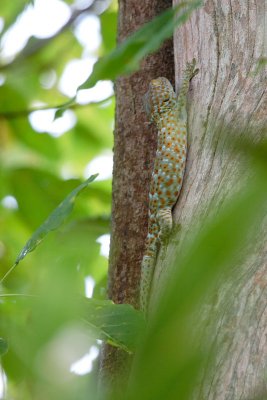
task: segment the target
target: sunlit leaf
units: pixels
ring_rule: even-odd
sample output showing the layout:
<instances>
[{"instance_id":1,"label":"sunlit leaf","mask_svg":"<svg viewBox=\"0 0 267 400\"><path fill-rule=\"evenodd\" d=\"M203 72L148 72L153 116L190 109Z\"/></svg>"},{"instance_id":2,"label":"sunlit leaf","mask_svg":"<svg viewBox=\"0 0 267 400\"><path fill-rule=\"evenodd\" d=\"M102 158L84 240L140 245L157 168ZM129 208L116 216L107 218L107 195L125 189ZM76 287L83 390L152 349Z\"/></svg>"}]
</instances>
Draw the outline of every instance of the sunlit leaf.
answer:
<instances>
[{"instance_id":1,"label":"sunlit leaf","mask_svg":"<svg viewBox=\"0 0 267 400\"><path fill-rule=\"evenodd\" d=\"M36 247L50 231L57 229L65 220L71 212L73 208L76 197L81 191L87 187L89 183L93 181L97 176L97 174L90 177L90 178L80 185L69 194L58 207L54 210L43 224L37 229L29 240L26 244L17 258L15 264L16 265L30 252L34 250Z\"/></svg>"},{"instance_id":2,"label":"sunlit leaf","mask_svg":"<svg viewBox=\"0 0 267 400\"><path fill-rule=\"evenodd\" d=\"M3 1L3 0L0 2L1 6L1 18L3 18L5 22L3 29L1 32L0 36L2 37L5 33L11 26L15 25L17 19L19 15L21 15L27 7L29 3L29 0L11 1L13 2L7 1Z\"/></svg>"},{"instance_id":3,"label":"sunlit leaf","mask_svg":"<svg viewBox=\"0 0 267 400\"><path fill-rule=\"evenodd\" d=\"M137 311L131 306L127 304L115 304L111 301L105 300L99 301L92 299L85 301L85 317L84 319L96 335L98 339L102 339L107 343L131 353L135 349L141 334L144 332L144 319L141 312Z\"/></svg>"},{"instance_id":4,"label":"sunlit leaf","mask_svg":"<svg viewBox=\"0 0 267 400\"><path fill-rule=\"evenodd\" d=\"M101 26L101 30L103 41L103 47L104 47L106 51L110 51L115 48L116 42L116 35L117 17L117 13L113 11L107 11L100 15Z\"/></svg>"},{"instance_id":5,"label":"sunlit leaf","mask_svg":"<svg viewBox=\"0 0 267 400\"><path fill-rule=\"evenodd\" d=\"M183 2L173 9L169 9L151 21L146 24L116 48L113 52L99 60L95 65L92 73L88 79L78 88L81 89L85 89L90 88L95 85L98 80L113 80L119 75L132 73L137 70L142 59L147 55L158 49L163 42L173 34L174 28L185 22L190 16L193 10L194 10L201 5L201 1L197 0L198 1L187 2Z\"/></svg>"}]
</instances>

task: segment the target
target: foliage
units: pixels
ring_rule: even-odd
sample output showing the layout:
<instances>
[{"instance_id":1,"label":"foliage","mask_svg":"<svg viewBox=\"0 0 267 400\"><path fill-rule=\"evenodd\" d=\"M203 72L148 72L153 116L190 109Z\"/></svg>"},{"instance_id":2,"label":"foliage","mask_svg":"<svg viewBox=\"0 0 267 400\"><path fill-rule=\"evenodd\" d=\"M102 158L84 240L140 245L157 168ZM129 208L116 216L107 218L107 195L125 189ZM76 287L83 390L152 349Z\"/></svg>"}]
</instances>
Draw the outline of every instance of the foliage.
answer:
<instances>
[{"instance_id":1,"label":"foliage","mask_svg":"<svg viewBox=\"0 0 267 400\"><path fill-rule=\"evenodd\" d=\"M103 79L109 79L113 80L119 75L132 73L138 69L144 56L158 49L162 43L172 35L174 28L185 22L190 16L193 10L194 10L201 5L201 1L194 1L190 2L181 2L179 5L172 9L168 9L152 21L146 24L115 49L112 53L101 59L97 62L91 75L80 87L80 89L86 89L95 85L98 80Z\"/></svg>"},{"instance_id":2,"label":"foliage","mask_svg":"<svg viewBox=\"0 0 267 400\"><path fill-rule=\"evenodd\" d=\"M85 314L83 319L98 338L116 347L118 347L129 353L133 353L140 337L144 330L144 325L145 321L141 312L136 310L131 306L127 304L115 304L110 301L99 301L91 299L86 299L84 306Z\"/></svg>"},{"instance_id":3,"label":"foliage","mask_svg":"<svg viewBox=\"0 0 267 400\"><path fill-rule=\"evenodd\" d=\"M34 233L23 248L16 260L15 265L17 265L27 254L35 249L49 232L53 230L58 229L70 214L73 208L76 197L82 190L86 188L88 184L94 180L98 176L95 174L88 179L71 192L59 205L51 214L45 221Z\"/></svg>"},{"instance_id":4,"label":"foliage","mask_svg":"<svg viewBox=\"0 0 267 400\"><path fill-rule=\"evenodd\" d=\"M70 372L70 366L94 346L99 346L96 342L97 335L90 334L82 313L84 306L76 299L85 294L85 279L89 276L94 284L94 297L99 300L105 298L107 259L100 254L99 237L109 233L111 190L111 179L97 180L87 185L85 171L88 163L98 156L111 151L114 104L113 97L107 102L82 104L73 102L72 96L68 97L61 92L59 84L64 71L69 62L83 60L84 49L76 36L76 28L87 14L81 15L65 30L46 39L31 37L13 60L0 55L0 174L0 281L14 263L23 246L27 244L18 260L20 264L0 285L0 350L1 362L8 381L8 398L42 398L34 392L42 391L44 398L84 398L90 384L88 378ZM59 134L53 134L50 130L36 131L32 123L30 110L53 107L61 104L65 106L61 115L56 115L58 121L65 116L63 112L71 112L75 122L74 126ZM90 56L104 55L115 42L116 28L116 7L112 3L99 18L100 28L104 33L99 47L91 52ZM0 13L5 23L0 39L4 38L9 29L18 24L24 11L30 7L30 1L12 0L2 0L0 7ZM63 338L61 348L66 357L61 366L61 378L54 382L57 373L48 367L52 375L46 377L40 365L57 364L61 356L55 352L55 357L49 361L49 351L59 336ZM75 201L74 210L70 213L73 203L73 198L66 202L63 214L51 214L65 198L84 188ZM43 237L43 244L21 261L26 252L30 252ZM83 342L75 345L75 338L82 336ZM70 380L70 386L64 388L64 379ZM74 1L65 1L74 8ZM65 346L64 338L71 343ZM92 373L92 387L94 382Z\"/></svg>"},{"instance_id":5,"label":"foliage","mask_svg":"<svg viewBox=\"0 0 267 400\"><path fill-rule=\"evenodd\" d=\"M221 283L233 279L236 272L234 268L237 261L240 267L248 255L245 249L256 244L258 229L267 212L267 140L263 141L257 145L245 140L236 144L236 154L244 152L246 159L251 161L245 171L253 171L253 177L246 181L241 190L226 200L223 207L214 217L214 210L209 210L210 216L206 216L206 224L199 229L195 226L191 226L191 234L183 248L183 252L176 255L171 276L158 302L157 312L151 320L149 329L140 349L136 362L132 384L128 396L123 395L123 399L160 399L164 398L173 399L190 399L200 371L212 363L212 353L209 345L201 335L202 329L199 311L204 309L200 307L207 298L208 293L214 294L213 290L217 281ZM217 321L209 321L210 325ZM196 335L198 342L196 346Z\"/></svg>"}]
</instances>

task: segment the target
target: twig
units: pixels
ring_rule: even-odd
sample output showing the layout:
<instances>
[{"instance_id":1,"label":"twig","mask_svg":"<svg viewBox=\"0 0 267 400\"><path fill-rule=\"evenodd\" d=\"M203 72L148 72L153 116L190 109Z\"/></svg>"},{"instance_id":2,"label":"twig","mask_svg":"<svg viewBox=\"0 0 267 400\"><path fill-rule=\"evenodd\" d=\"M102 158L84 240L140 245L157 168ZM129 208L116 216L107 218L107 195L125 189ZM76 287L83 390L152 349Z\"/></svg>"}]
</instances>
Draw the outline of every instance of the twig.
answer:
<instances>
[{"instance_id":1,"label":"twig","mask_svg":"<svg viewBox=\"0 0 267 400\"><path fill-rule=\"evenodd\" d=\"M14 119L27 116L31 113L37 111L56 109L63 109L65 110L70 109L74 109L82 107L86 107L92 105L100 105L112 99L114 95L112 95L107 98L103 100L96 102L92 102L85 104L81 104L75 103L71 104L71 101L58 105L51 105L36 107L31 108L22 110L2 111L0 111L0 117L6 118L9 119Z\"/></svg>"}]
</instances>

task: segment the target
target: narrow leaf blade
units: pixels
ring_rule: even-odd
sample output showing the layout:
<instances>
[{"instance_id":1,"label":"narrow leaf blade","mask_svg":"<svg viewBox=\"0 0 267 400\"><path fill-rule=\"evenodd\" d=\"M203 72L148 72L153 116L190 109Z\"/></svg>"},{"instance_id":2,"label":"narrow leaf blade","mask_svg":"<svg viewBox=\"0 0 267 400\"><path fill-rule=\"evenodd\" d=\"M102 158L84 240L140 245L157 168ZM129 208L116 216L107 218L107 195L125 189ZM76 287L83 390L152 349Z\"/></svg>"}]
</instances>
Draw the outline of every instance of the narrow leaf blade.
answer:
<instances>
[{"instance_id":1,"label":"narrow leaf blade","mask_svg":"<svg viewBox=\"0 0 267 400\"><path fill-rule=\"evenodd\" d=\"M84 189L96 178L98 174L96 174L91 176L84 182L72 191L59 205L49 216L41 226L35 231L22 250L15 261L16 266L27 254L35 249L41 242L46 235L51 231L55 230L60 227L65 220L71 212L73 208L75 200L78 194Z\"/></svg>"},{"instance_id":2,"label":"narrow leaf blade","mask_svg":"<svg viewBox=\"0 0 267 400\"><path fill-rule=\"evenodd\" d=\"M92 87L96 84L98 80L114 80L120 75L130 74L138 69L141 61L145 56L157 50L166 39L170 37L173 33L174 28L185 22L190 16L193 11L201 5L201 1L196 0L191 2L183 2L173 9L168 9L163 13L146 24L127 39L108 55L99 60L95 65L92 73L89 77L78 89L87 89Z\"/></svg>"}]
</instances>

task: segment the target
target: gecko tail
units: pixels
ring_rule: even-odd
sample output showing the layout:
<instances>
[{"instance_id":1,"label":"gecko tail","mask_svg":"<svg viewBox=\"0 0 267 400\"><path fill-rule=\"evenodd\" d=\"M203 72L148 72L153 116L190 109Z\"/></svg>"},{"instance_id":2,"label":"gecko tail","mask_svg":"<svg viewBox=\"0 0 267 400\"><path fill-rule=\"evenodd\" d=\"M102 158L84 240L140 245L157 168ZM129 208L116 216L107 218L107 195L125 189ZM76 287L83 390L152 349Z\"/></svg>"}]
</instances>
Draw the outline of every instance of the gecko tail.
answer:
<instances>
[{"instance_id":1,"label":"gecko tail","mask_svg":"<svg viewBox=\"0 0 267 400\"><path fill-rule=\"evenodd\" d=\"M144 255L141 266L141 274L140 295L140 308L144 313L146 316L147 312L149 303L150 295L150 291L152 280L155 262L156 257L151 255Z\"/></svg>"}]
</instances>

